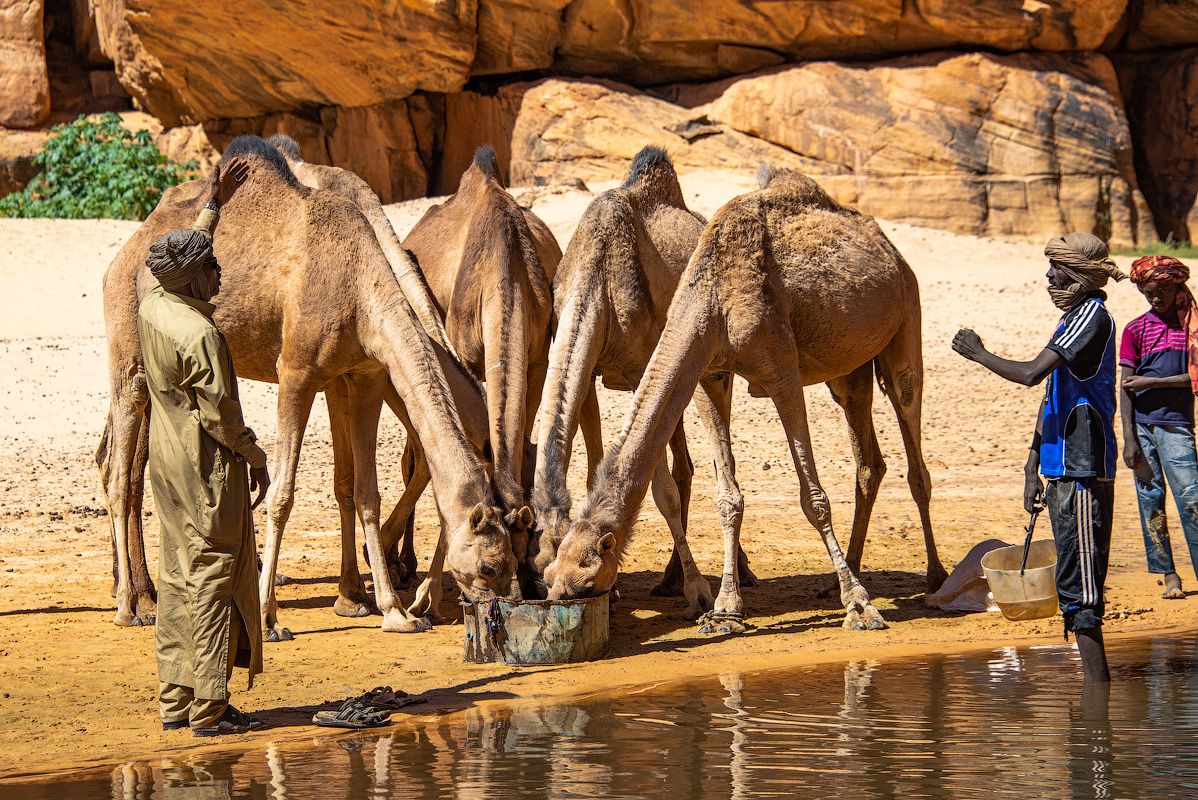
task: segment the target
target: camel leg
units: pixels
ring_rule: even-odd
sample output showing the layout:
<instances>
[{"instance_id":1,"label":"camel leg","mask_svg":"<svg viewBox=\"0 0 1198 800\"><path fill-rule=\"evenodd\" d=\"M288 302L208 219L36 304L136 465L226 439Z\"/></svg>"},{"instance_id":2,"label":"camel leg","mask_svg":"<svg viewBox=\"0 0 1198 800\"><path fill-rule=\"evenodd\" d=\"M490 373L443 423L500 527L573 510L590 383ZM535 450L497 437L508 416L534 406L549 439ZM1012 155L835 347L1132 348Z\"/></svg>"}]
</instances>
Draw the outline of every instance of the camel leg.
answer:
<instances>
[{"instance_id":1,"label":"camel leg","mask_svg":"<svg viewBox=\"0 0 1198 800\"><path fill-rule=\"evenodd\" d=\"M879 379L896 412L908 460L908 483L920 515L927 555L926 589L929 594L938 590L948 576L938 557L930 517L931 479L922 453L921 436L921 414L923 379L920 321L917 310L915 315L904 322L896 335L876 359Z\"/></svg>"},{"instance_id":2,"label":"camel leg","mask_svg":"<svg viewBox=\"0 0 1198 800\"><path fill-rule=\"evenodd\" d=\"M271 466L272 480L266 501L268 522L259 583L260 610L264 640L269 642L290 641L294 636L278 622L275 580L282 537L288 518L293 507L296 475L303 437L316 390L305 376L285 368L280 371L277 417L277 438Z\"/></svg>"},{"instance_id":3,"label":"camel leg","mask_svg":"<svg viewBox=\"0 0 1198 800\"><path fill-rule=\"evenodd\" d=\"M680 420L670 441L670 448L673 459L673 463L670 475L678 498L680 522L683 533L687 530L687 518L693 469L686 442L684 423ZM651 596L680 596L683 592L684 575L678 549L676 546L673 550L660 582L650 591ZM668 524L670 519L666 508L658 500L657 490L654 488L654 500ZM658 478L655 472L654 478L655 486Z\"/></svg>"},{"instance_id":4,"label":"camel leg","mask_svg":"<svg viewBox=\"0 0 1198 800\"><path fill-rule=\"evenodd\" d=\"M413 602L408 609L408 613L439 624L443 621L439 612L443 591L441 578L448 547L448 536L444 518L441 516L438 540L428 572L418 588Z\"/></svg>"},{"instance_id":5,"label":"camel leg","mask_svg":"<svg viewBox=\"0 0 1198 800\"><path fill-rule=\"evenodd\" d=\"M827 495L819 482L812 450L806 410L797 358L793 358L791 364L778 363L782 359L774 359L778 374L790 376L789 382L776 381L768 388L783 424L800 482L800 499L804 514L821 535L840 582L842 603L847 612L843 627L855 630L888 628L878 611L871 605L869 596L850 568L836 540L832 525L831 510Z\"/></svg>"},{"instance_id":6,"label":"camel leg","mask_svg":"<svg viewBox=\"0 0 1198 800\"><path fill-rule=\"evenodd\" d=\"M156 620L156 590L147 566L142 512L145 486L145 476L148 459L148 441L150 406L146 404L138 430L136 449L130 477L130 509L128 530L130 575L136 615L144 625L154 625Z\"/></svg>"},{"instance_id":7,"label":"camel leg","mask_svg":"<svg viewBox=\"0 0 1198 800\"><path fill-rule=\"evenodd\" d=\"M694 394L694 400L701 419L707 431L713 455L718 487L717 501L725 544L725 560L720 589L712 614L702 621L700 631L706 633L740 633L745 631L742 599L740 595L740 571L748 567L741 564L740 532L744 507L743 496L735 477L735 464L731 449L730 426L732 376L728 372L700 381L704 392Z\"/></svg>"},{"instance_id":8,"label":"camel leg","mask_svg":"<svg viewBox=\"0 0 1198 800\"><path fill-rule=\"evenodd\" d=\"M377 428L385 391L387 377L352 375L348 377L350 412L349 427L352 439L354 478L354 499L369 553L377 608L384 617L382 627L384 632L420 632L429 629L430 625L407 614L392 585L380 538L380 499L377 484L376 460Z\"/></svg>"},{"instance_id":9,"label":"camel leg","mask_svg":"<svg viewBox=\"0 0 1198 800\"><path fill-rule=\"evenodd\" d=\"M136 614L136 602L132 587L130 557L130 516L136 514L140 522L140 506L141 492L132 491L132 479L139 435L148 398L143 377L138 376L133 378L131 387L119 382L114 388L103 441L96 454L97 465L101 473L109 515L110 529L115 552L117 610L112 621L119 626L142 626L146 621Z\"/></svg>"},{"instance_id":10,"label":"camel leg","mask_svg":"<svg viewBox=\"0 0 1198 800\"><path fill-rule=\"evenodd\" d=\"M410 588L416 584L418 566L414 546L414 514L417 501L430 481L430 473L423 449L419 446L410 430L401 461L401 470L404 475L405 485L402 495L381 529L381 542L388 559L389 568L393 567L393 578L398 588Z\"/></svg>"},{"instance_id":11,"label":"camel leg","mask_svg":"<svg viewBox=\"0 0 1198 800\"><path fill-rule=\"evenodd\" d=\"M603 451L600 409L598 403L596 385L593 377L579 413L579 421L587 453L588 469L587 484L588 490L593 482L596 470L603 456Z\"/></svg>"},{"instance_id":12,"label":"camel leg","mask_svg":"<svg viewBox=\"0 0 1198 800\"><path fill-rule=\"evenodd\" d=\"M710 587L695 563L686 538L686 532L682 522L681 499L677 485L666 464L664 455L659 461L652 478L651 489L655 503L667 521L674 543L674 553L678 556L683 580L682 592L688 603L683 615L686 619L694 621L703 613L712 610L714 603Z\"/></svg>"},{"instance_id":13,"label":"camel leg","mask_svg":"<svg viewBox=\"0 0 1198 800\"><path fill-rule=\"evenodd\" d=\"M341 538L341 564L337 598L333 607L336 615L346 617L363 617L370 614L372 603L358 568L356 557L356 524L353 494L355 475L352 454L351 422L348 389L344 378L337 378L326 385L324 392L329 413L334 465L334 494L339 510Z\"/></svg>"},{"instance_id":14,"label":"camel leg","mask_svg":"<svg viewBox=\"0 0 1198 800\"><path fill-rule=\"evenodd\" d=\"M873 387L873 361L863 365L848 375L829 381L827 385L834 399L843 409L849 429L850 442L856 465L856 490L853 525L846 560L851 570L859 576L863 550L868 531L869 522L886 466L878 444L872 419Z\"/></svg>"}]
</instances>

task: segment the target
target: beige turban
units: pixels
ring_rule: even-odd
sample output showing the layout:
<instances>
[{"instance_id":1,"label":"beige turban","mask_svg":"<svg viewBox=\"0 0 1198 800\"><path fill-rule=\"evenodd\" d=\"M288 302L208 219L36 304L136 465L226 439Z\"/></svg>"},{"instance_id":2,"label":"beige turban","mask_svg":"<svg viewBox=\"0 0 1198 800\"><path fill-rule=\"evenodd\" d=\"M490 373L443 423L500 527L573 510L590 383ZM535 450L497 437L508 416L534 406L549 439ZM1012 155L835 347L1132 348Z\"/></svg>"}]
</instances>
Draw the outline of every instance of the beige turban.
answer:
<instances>
[{"instance_id":1,"label":"beige turban","mask_svg":"<svg viewBox=\"0 0 1198 800\"><path fill-rule=\"evenodd\" d=\"M1109 256L1107 245L1096 236L1083 232L1076 232L1050 240L1043 251L1057 269L1065 273L1071 281L1070 285L1064 288L1049 287L1049 292L1055 305L1063 310L1069 310L1087 294L1103 287L1111 277L1118 282L1127 278L1117 267Z\"/></svg>"}]
</instances>

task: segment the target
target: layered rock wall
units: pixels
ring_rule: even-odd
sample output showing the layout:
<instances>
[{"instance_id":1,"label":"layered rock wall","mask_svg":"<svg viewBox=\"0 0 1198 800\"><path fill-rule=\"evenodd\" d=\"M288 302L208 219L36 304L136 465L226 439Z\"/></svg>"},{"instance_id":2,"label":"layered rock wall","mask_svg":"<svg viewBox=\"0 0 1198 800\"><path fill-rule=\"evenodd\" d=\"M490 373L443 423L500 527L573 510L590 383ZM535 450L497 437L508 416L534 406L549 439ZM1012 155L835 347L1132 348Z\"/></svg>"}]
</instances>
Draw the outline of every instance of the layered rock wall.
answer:
<instances>
[{"instance_id":1,"label":"layered rock wall","mask_svg":"<svg viewBox=\"0 0 1198 800\"><path fill-rule=\"evenodd\" d=\"M506 179L517 185L617 178L641 145L667 146L681 170L710 167L752 170L764 159L808 172L839 198L876 215L978 234L1039 238L1067 227L1093 230L1120 244L1152 239L1152 208L1162 228L1181 238L1194 198L1182 172L1191 165L1189 111L1198 90L1187 77L1188 47L1198 45L1198 0L859 0L429 0L284 3L279 0L247 0L227 9L175 0L0 0L0 63L34 65L24 79L15 67L0 72L0 110L10 126L38 124L49 110L74 111L69 95L89 92L92 105L125 91L166 126L193 125L162 141L224 145L238 133L288 132L301 143L306 160L354 169L387 201L452 191L479 143L496 147ZM46 19L68 17L71 65L61 66L61 40L52 49L48 92L37 84L41 5ZM1136 91L1168 107L1163 130L1144 125L1149 110Z\"/></svg>"}]
</instances>

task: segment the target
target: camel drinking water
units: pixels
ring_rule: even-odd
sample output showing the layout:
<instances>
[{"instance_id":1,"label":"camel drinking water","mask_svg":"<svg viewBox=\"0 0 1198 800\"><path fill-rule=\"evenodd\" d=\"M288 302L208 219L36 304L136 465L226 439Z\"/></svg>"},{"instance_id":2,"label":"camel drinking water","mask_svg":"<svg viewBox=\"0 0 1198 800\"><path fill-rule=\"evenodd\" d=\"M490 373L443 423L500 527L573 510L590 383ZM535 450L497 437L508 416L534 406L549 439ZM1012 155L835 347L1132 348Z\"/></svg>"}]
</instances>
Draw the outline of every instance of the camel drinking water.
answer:
<instances>
[{"instance_id":1,"label":"camel drinking water","mask_svg":"<svg viewBox=\"0 0 1198 800\"><path fill-rule=\"evenodd\" d=\"M532 513L524 514L526 488L524 454L546 374L553 308L550 285L562 254L549 228L530 211L520 207L500 183L495 151L486 145L478 149L454 196L428 210L403 242L415 259L429 286L449 338L465 365L486 384L490 447L494 466L493 480L502 503L514 512L508 520L517 557L523 561Z\"/></svg>"},{"instance_id":2,"label":"camel drinking water","mask_svg":"<svg viewBox=\"0 0 1198 800\"><path fill-rule=\"evenodd\" d=\"M931 487L919 440L923 378L918 283L909 266L871 218L841 207L813 181L799 173L765 167L759 176L760 190L730 200L712 219L680 280L661 337L637 389L622 431L607 451L590 492L545 574L551 599L581 598L606 592L614 585L621 557L655 467L697 386L727 381L728 372L747 377L751 391L770 395L780 416L798 475L802 510L823 539L839 581L848 629L887 627L836 541L828 499L818 480L807 421L803 386L826 381L849 419L851 440L858 463L858 515L867 519L884 467L871 422L872 376L874 371L896 410L908 457L908 479L924 528L930 592L939 586L946 574L936 554L929 513ZM744 631L737 558L743 505L726 452L716 452L718 474L733 483L720 491L719 503L725 539L725 558L721 589L702 629L729 632ZM865 527L850 547L859 559Z\"/></svg>"},{"instance_id":3,"label":"camel drinking water","mask_svg":"<svg viewBox=\"0 0 1198 800\"><path fill-rule=\"evenodd\" d=\"M601 453L600 421L593 376L600 375L608 388L631 390L637 385L657 343L680 276L696 246L707 221L687 208L675 171L665 151L650 145L636 154L623 185L596 196L584 213L554 279L554 305L559 322L549 356L550 365L542 399L533 500L539 531L529 546L530 570L539 577L554 557L557 545L569 529L570 496L565 481L574 433L582 426L592 477ZM652 477L652 493L676 543L671 565L679 564L689 620L712 608L714 600L709 586L696 567L685 538L692 469L681 420L671 438L674 460L672 473L663 457L658 461ZM696 397L702 418L714 441L729 440L729 433L711 406L724 398ZM670 570L655 594L674 593ZM742 556L741 577L754 581Z\"/></svg>"},{"instance_id":4,"label":"camel drinking water","mask_svg":"<svg viewBox=\"0 0 1198 800\"><path fill-rule=\"evenodd\" d=\"M402 398L412 425L426 449L445 540L433 562L443 556L465 597L472 599L509 593L516 565L502 508L496 504L483 465L472 451L433 346L400 287L367 219L352 202L332 192L314 191L301 185L277 150L256 137L238 137L223 158L246 157L251 176L223 212L215 254L222 267L223 290L216 298L215 322L228 341L240 377L279 383L277 443L271 464L274 477L268 497L268 534L260 585L264 631L276 639L285 635L276 613L273 580L282 533L292 506L300 447L314 395L334 380L344 380L354 469L354 498L374 564L383 565L379 535L379 501L374 465L378 415L390 382ZM121 250L103 278L112 396L101 467L117 551L118 580L116 624L129 625L136 617L130 577L129 519L140 514L140 502L147 396L135 323L138 302L154 281L144 266L145 251L162 233L191 224L202 202L202 181L171 188L148 219ZM428 626L403 610L384 567L373 572L384 630L412 631Z\"/></svg>"}]
</instances>

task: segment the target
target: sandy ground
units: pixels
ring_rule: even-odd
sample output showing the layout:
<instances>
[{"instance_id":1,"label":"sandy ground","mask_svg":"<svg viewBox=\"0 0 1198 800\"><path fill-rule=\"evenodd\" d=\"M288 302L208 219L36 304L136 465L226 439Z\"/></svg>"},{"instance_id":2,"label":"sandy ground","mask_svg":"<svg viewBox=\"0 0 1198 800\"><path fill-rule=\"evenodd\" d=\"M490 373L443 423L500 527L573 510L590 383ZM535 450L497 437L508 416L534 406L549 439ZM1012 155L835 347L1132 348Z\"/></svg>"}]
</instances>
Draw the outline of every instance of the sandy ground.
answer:
<instances>
[{"instance_id":1,"label":"sandy ground","mask_svg":"<svg viewBox=\"0 0 1198 800\"><path fill-rule=\"evenodd\" d=\"M545 697L718 672L865 657L876 658L1061 639L1060 619L1011 624L996 614L955 614L929 610L923 603L924 548L917 513L907 489L905 458L892 410L878 397L875 420L890 472L881 490L864 559L864 581L891 627L883 632L844 632L839 602L820 593L832 583L827 553L797 507L797 481L777 416L768 400L750 398L739 381L733 408L733 439L745 501L744 546L763 585L744 594L752 630L743 636L706 637L681 617L681 601L648 596L669 554L668 530L650 503L644 508L621 578L623 599L613 608L609 657L599 662L550 669L468 664L461 659L463 627L453 623L419 635L382 634L378 617L344 619L333 615L339 544L327 418L319 398L305 440L296 503L283 545L280 571L298 580L278 590L284 622L296 635L294 642L266 645L266 670L251 692L234 676L235 702L276 724L236 746L312 736L313 706L384 684L427 694L430 702L414 711L440 712L515 697ZM153 629L113 627L109 527L92 454L103 426L107 400L100 278L108 262L137 225L111 221L0 220L0 517L0 778L112 762L199 747L187 731L162 733L156 716ZM1041 248L884 223L921 280L926 377L923 442L935 485L932 512L941 559L950 570L976 542L989 538L1020 540L1022 467L1040 391L1012 386L955 356L948 344L959 325L973 326L1001 355L1029 359L1045 344L1058 315L1045 294ZM1119 476L1108 598L1110 636L1198 628L1198 600L1165 601L1146 567L1131 478L1125 470ZM820 476L831 497L840 542L846 546L852 508L854 471L842 416L823 387L810 387L808 400ZM716 588L722 553L707 445L689 411L696 468L689 537L700 566ZM707 215L752 182L748 176L699 173L683 178L690 204ZM535 207L565 244L590 194L538 190ZM385 504L398 498L402 428L388 414L380 428L380 477ZM249 422L272 445L275 390L243 382L243 402ZM430 494L417 510L417 550L426 566L437 528ZM1141 312L1143 303L1133 286L1113 287L1109 306L1120 325ZM631 395L603 391L605 435L617 429ZM403 235L429 202L417 201L387 209ZM584 457L580 436L572 469L574 497L583 496ZM1196 588L1184 546L1173 547L1187 588ZM152 501L147 504L148 552L157 553ZM441 609L448 619L460 617L452 592Z\"/></svg>"}]
</instances>

